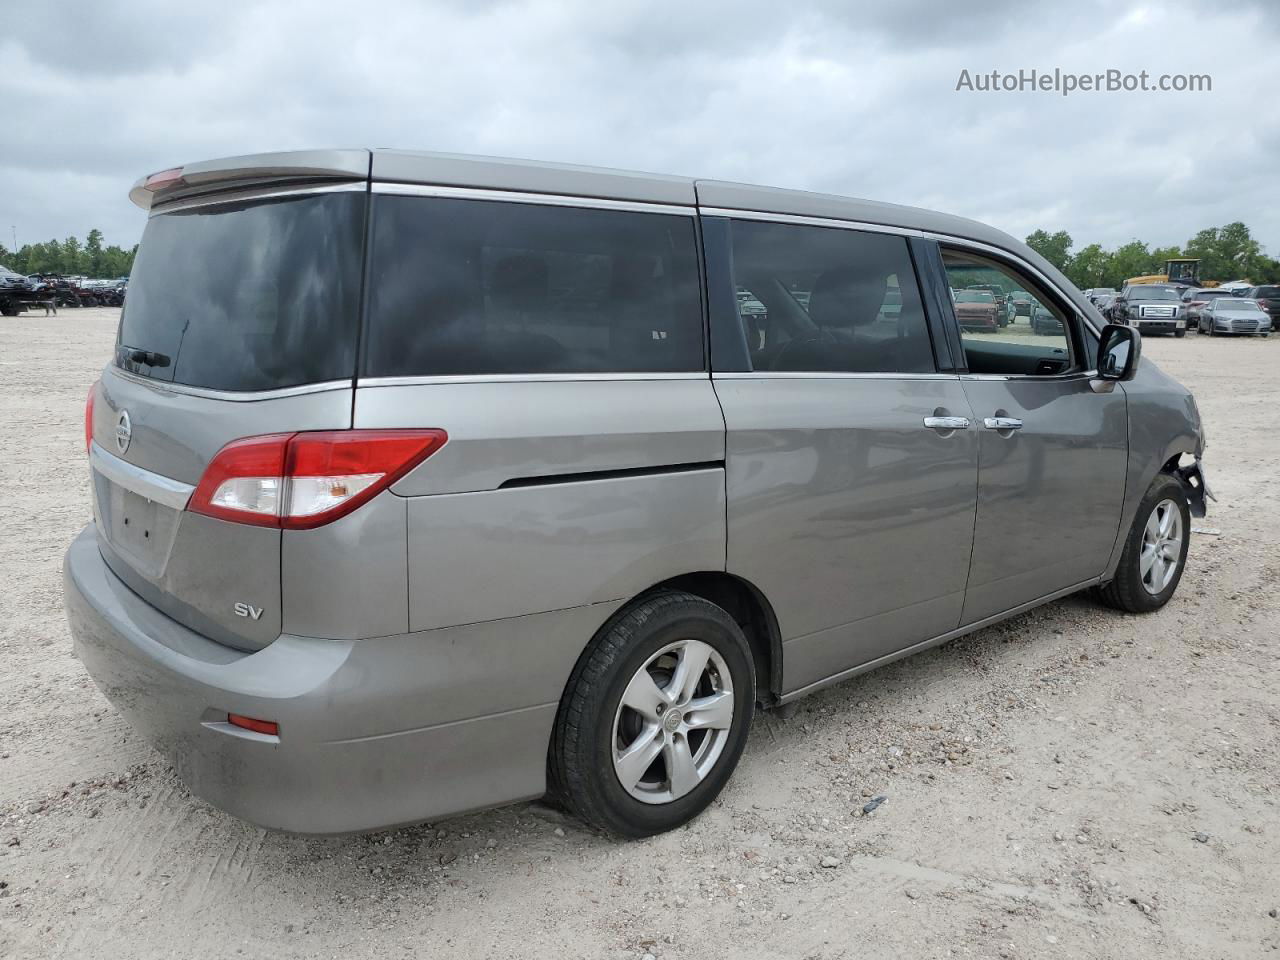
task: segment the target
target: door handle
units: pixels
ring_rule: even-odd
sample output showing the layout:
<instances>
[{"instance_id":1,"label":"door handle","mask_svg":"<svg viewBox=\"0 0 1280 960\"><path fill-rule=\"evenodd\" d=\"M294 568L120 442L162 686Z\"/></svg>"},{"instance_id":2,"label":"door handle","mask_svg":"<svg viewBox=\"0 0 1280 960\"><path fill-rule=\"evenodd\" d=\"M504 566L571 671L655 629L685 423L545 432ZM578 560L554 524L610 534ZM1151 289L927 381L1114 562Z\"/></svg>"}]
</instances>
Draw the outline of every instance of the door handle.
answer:
<instances>
[{"instance_id":1,"label":"door handle","mask_svg":"<svg viewBox=\"0 0 1280 960\"><path fill-rule=\"evenodd\" d=\"M971 422L968 418L956 416L930 416L924 418L923 423L924 427L939 431L949 431L970 428Z\"/></svg>"},{"instance_id":2,"label":"door handle","mask_svg":"<svg viewBox=\"0 0 1280 960\"><path fill-rule=\"evenodd\" d=\"M1017 430L1023 428L1023 421L1019 419L1005 416L998 416L984 418L984 425L987 429L1000 431L1011 430Z\"/></svg>"}]
</instances>

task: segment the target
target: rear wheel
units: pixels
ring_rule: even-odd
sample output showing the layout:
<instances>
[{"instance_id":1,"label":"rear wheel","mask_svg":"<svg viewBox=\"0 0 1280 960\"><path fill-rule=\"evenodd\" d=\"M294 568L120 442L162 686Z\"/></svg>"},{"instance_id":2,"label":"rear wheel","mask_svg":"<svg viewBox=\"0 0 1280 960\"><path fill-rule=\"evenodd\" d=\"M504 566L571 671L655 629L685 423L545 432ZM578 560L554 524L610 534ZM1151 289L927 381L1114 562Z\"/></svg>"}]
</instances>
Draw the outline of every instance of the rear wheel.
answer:
<instances>
[{"instance_id":1,"label":"rear wheel","mask_svg":"<svg viewBox=\"0 0 1280 960\"><path fill-rule=\"evenodd\" d=\"M575 668L559 710L549 758L549 788L555 799L586 822L623 837L644 837L672 829L690 821L718 795L741 757L754 708L755 679L752 657L741 628L722 608L691 594L667 590L642 599L602 629Z\"/></svg>"},{"instance_id":2,"label":"rear wheel","mask_svg":"<svg viewBox=\"0 0 1280 960\"><path fill-rule=\"evenodd\" d=\"M1190 534L1190 514L1185 494L1179 481L1167 474L1161 474L1155 479L1141 503L1130 531L1114 579L1100 590L1101 599L1110 606L1132 613L1152 612L1164 606L1176 590L1184 569Z\"/></svg>"}]
</instances>

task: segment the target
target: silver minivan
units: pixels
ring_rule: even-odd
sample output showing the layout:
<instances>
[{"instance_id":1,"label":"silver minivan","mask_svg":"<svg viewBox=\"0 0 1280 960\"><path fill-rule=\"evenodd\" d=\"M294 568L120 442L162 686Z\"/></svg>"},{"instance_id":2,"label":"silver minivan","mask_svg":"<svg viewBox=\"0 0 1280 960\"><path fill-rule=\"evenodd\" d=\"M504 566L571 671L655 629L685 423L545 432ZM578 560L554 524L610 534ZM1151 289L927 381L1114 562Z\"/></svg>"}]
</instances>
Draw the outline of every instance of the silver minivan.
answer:
<instances>
[{"instance_id":1,"label":"silver minivan","mask_svg":"<svg viewBox=\"0 0 1280 960\"><path fill-rule=\"evenodd\" d=\"M114 355L87 397L86 437L95 515L65 557L65 601L77 653L106 696L165 753L196 795L265 827L320 834L382 828L548 795L593 825L623 836L645 836L686 823L718 795L741 756L756 706L776 709L820 688L1087 587L1121 611L1156 611L1179 586L1193 515L1204 515L1203 432L1193 396L1145 359L1134 328L1107 325L1065 277L1022 243L977 222L906 207L721 182L508 160L375 149L270 154L191 164L139 180L131 197L149 212ZM979 284L1021 291L1058 322L1038 336L1021 316L1004 328L962 329L950 293Z\"/></svg>"}]
</instances>

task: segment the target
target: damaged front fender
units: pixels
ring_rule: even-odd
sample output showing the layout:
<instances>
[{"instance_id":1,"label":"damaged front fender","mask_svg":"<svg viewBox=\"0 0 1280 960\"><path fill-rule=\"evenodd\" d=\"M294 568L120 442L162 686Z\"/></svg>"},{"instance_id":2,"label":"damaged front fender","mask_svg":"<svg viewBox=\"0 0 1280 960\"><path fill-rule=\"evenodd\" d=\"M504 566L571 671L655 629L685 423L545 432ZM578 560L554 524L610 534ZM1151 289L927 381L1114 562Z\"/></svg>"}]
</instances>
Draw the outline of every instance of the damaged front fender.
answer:
<instances>
[{"instance_id":1,"label":"damaged front fender","mask_svg":"<svg viewBox=\"0 0 1280 960\"><path fill-rule=\"evenodd\" d=\"M1175 468L1174 474L1180 482L1187 497L1189 508L1193 517L1204 518L1207 512L1207 500L1217 500L1208 487L1201 460L1197 457L1192 463Z\"/></svg>"}]
</instances>

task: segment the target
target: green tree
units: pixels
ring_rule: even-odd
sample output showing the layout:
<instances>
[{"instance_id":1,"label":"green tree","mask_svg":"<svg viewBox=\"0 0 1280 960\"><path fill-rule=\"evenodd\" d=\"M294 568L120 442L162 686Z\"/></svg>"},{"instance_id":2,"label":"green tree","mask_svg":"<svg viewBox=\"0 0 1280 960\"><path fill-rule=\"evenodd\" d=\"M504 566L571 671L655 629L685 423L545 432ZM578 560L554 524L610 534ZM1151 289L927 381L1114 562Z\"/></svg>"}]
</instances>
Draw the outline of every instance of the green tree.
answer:
<instances>
[{"instance_id":1,"label":"green tree","mask_svg":"<svg viewBox=\"0 0 1280 960\"><path fill-rule=\"evenodd\" d=\"M17 251L9 251L0 244L0 263L19 274L82 274L90 277L109 279L129 275L137 250L137 244L128 250L117 245L105 246L102 232L95 228L90 230L83 248L77 237L72 236L63 241L51 240L43 243L27 244Z\"/></svg>"},{"instance_id":2,"label":"green tree","mask_svg":"<svg viewBox=\"0 0 1280 960\"><path fill-rule=\"evenodd\" d=\"M63 258L63 245L56 240L51 240L45 243L37 243L29 246L30 251L25 273L64 273Z\"/></svg>"},{"instance_id":3,"label":"green tree","mask_svg":"<svg viewBox=\"0 0 1280 960\"><path fill-rule=\"evenodd\" d=\"M1198 232L1187 244L1187 254L1201 259L1201 274L1203 278L1227 281L1245 278L1254 279L1267 272L1271 260L1262 253L1261 246L1244 223L1237 221L1218 228L1207 228Z\"/></svg>"},{"instance_id":4,"label":"green tree","mask_svg":"<svg viewBox=\"0 0 1280 960\"><path fill-rule=\"evenodd\" d=\"M133 252L124 250L118 246L113 245L105 248L102 257L102 271L100 275L105 278L113 278L128 275L131 271L133 259Z\"/></svg>"},{"instance_id":5,"label":"green tree","mask_svg":"<svg viewBox=\"0 0 1280 960\"><path fill-rule=\"evenodd\" d=\"M1112 256L1102 248L1100 244L1094 243L1085 247L1072 257L1066 271L1067 275L1076 286L1082 289L1105 286L1107 274Z\"/></svg>"},{"instance_id":6,"label":"green tree","mask_svg":"<svg viewBox=\"0 0 1280 960\"><path fill-rule=\"evenodd\" d=\"M79 240L74 236L68 236L62 245L63 265L64 272L75 275L84 273L83 252Z\"/></svg>"},{"instance_id":7,"label":"green tree","mask_svg":"<svg viewBox=\"0 0 1280 960\"><path fill-rule=\"evenodd\" d=\"M1026 243L1058 269L1065 271L1070 261L1070 249L1072 245L1072 239L1066 231L1060 230L1051 235L1042 229L1038 229L1026 238Z\"/></svg>"},{"instance_id":8,"label":"green tree","mask_svg":"<svg viewBox=\"0 0 1280 960\"><path fill-rule=\"evenodd\" d=\"M1111 254L1109 268L1103 285L1119 288L1127 278L1153 273L1153 261L1152 256L1146 244L1136 239L1120 247Z\"/></svg>"},{"instance_id":9,"label":"green tree","mask_svg":"<svg viewBox=\"0 0 1280 960\"><path fill-rule=\"evenodd\" d=\"M1280 260L1260 255L1259 264L1255 269L1256 273L1250 277L1260 284L1280 284Z\"/></svg>"},{"instance_id":10,"label":"green tree","mask_svg":"<svg viewBox=\"0 0 1280 960\"><path fill-rule=\"evenodd\" d=\"M89 231L84 248L84 265L89 276L96 278L103 277L104 262L103 255L104 251L102 246L103 236L100 230L94 228Z\"/></svg>"},{"instance_id":11,"label":"green tree","mask_svg":"<svg viewBox=\"0 0 1280 960\"><path fill-rule=\"evenodd\" d=\"M1212 279L1224 281L1238 278L1230 275L1232 266L1221 254L1219 248L1219 231L1216 227L1199 230L1188 242L1185 247L1188 256L1201 258L1200 274L1202 279Z\"/></svg>"},{"instance_id":12,"label":"green tree","mask_svg":"<svg viewBox=\"0 0 1280 960\"><path fill-rule=\"evenodd\" d=\"M1221 227L1218 232L1218 253L1229 265L1230 269L1236 276L1230 279L1250 276L1263 266L1263 257L1260 244L1252 236L1248 227L1242 222L1237 221Z\"/></svg>"}]
</instances>

